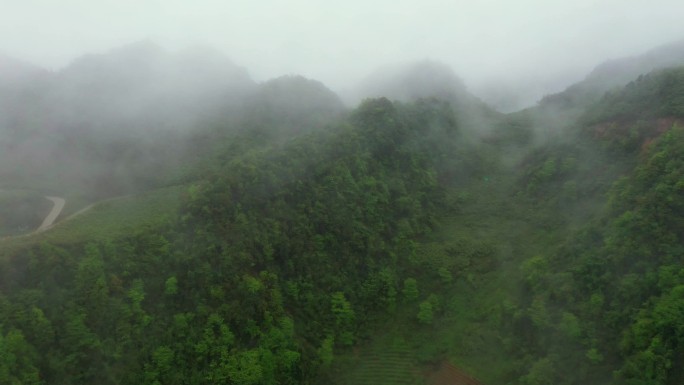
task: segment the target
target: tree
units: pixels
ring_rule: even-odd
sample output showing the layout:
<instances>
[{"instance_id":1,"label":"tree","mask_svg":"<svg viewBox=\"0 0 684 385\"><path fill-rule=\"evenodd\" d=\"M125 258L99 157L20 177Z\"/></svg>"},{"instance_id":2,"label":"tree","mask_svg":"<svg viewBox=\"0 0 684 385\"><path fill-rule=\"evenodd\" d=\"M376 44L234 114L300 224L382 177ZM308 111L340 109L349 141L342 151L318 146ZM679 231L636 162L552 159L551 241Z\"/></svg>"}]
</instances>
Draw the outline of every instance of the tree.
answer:
<instances>
[{"instance_id":1,"label":"tree","mask_svg":"<svg viewBox=\"0 0 684 385\"><path fill-rule=\"evenodd\" d=\"M429 325L433 323L434 315L433 305L429 300L425 300L419 304L419 311L417 316L419 321L424 324Z\"/></svg>"},{"instance_id":2,"label":"tree","mask_svg":"<svg viewBox=\"0 0 684 385\"><path fill-rule=\"evenodd\" d=\"M11 330L6 334L2 334L2 330L0 327L0 382L15 385L36 385L40 384L39 373L33 363L36 359L36 354L32 346L27 343L21 331L15 329Z\"/></svg>"},{"instance_id":3,"label":"tree","mask_svg":"<svg viewBox=\"0 0 684 385\"><path fill-rule=\"evenodd\" d=\"M319 358L323 367L328 367L332 363L334 355L333 354L334 340L335 340L333 335L328 335L322 342L321 346L318 351Z\"/></svg>"},{"instance_id":4,"label":"tree","mask_svg":"<svg viewBox=\"0 0 684 385\"><path fill-rule=\"evenodd\" d=\"M520 382L525 385L545 385L554 384L556 369L553 360L547 356L537 361L532 365L527 374L521 377Z\"/></svg>"},{"instance_id":5,"label":"tree","mask_svg":"<svg viewBox=\"0 0 684 385\"><path fill-rule=\"evenodd\" d=\"M331 301L332 312L335 318L335 328L337 331L337 340L343 345L349 346L353 344L354 338L352 330L353 324L354 326L355 314L350 304L346 299L344 293L340 292L336 292L332 294Z\"/></svg>"},{"instance_id":6,"label":"tree","mask_svg":"<svg viewBox=\"0 0 684 385\"><path fill-rule=\"evenodd\" d=\"M419 294L418 286L416 278L408 278L404 280L403 289L403 295L407 301L412 301L418 298Z\"/></svg>"}]
</instances>

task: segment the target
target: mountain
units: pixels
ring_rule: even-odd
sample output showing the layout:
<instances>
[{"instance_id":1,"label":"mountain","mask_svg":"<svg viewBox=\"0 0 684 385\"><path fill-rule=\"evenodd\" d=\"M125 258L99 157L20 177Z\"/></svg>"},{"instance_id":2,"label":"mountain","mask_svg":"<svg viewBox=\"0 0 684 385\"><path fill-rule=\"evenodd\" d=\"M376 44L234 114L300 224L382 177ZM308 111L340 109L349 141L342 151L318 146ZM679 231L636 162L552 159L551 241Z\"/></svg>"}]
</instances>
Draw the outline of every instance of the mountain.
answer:
<instances>
[{"instance_id":1,"label":"mountain","mask_svg":"<svg viewBox=\"0 0 684 385\"><path fill-rule=\"evenodd\" d=\"M46 80L51 75L48 71L43 69L5 55L0 54L0 88L19 87L32 83Z\"/></svg>"},{"instance_id":2,"label":"mountain","mask_svg":"<svg viewBox=\"0 0 684 385\"><path fill-rule=\"evenodd\" d=\"M539 103L543 106L556 107L563 106L572 108L585 106L596 101L607 91L624 86L628 83L654 70L684 65L684 40L656 48L640 55L612 60L606 62L598 66L582 81L569 87L562 92L544 97Z\"/></svg>"},{"instance_id":3,"label":"mountain","mask_svg":"<svg viewBox=\"0 0 684 385\"><path fill-rule=\"evenodd\" d=\"M641 75L623 88L606 93L602 99L588 109L584 119L587 123L625 122L646 121L661 118L684 118L684 71L682 67L654 71L645 75Z\"/></svg>"},{"instance_id":4,"label":"mountain","mask_svg":"<svg viewBox=\"0 0 684 385\"><path fill-rule=\"evenodd\" d=\"M256 85L249 77L246 70L237 66L224 56L207 48L195 47L171 54L151 42L140 42L98 55L88 55L80 58L58 73L58 82L50 97L52 102L61 103L60 109L81 121L76 124L88 124L92 126L106 122L125 127L129 125L129 120L148 121L148 126L186 126L191 124L194 117L237 105L248 94L253 91Z\"/></svg>"},{"instance_id":5,"label":"mountain","mask_svg":"<svg viewBox=\"0 0 684 385\"><path fill-rule=\"evenodd\" d=\"M247 99L245 106L246 117L249 125L261 127L278 127L278 135L289 136L308 131L315 127L319 127L339 116L345 111L345 106L337 95L320 82L299 76L283 76L259 84L253 96Z\"/></svg>"},{"instance_id":6,"label":"mountain","mask_svg":"<svg viewBox=\"0 0 684 385\"><path fill-rule=\"evenodd\" d=\"M423 99L437 99L448 102L454 113L460 127L471 136L488 136L502 115L496 111L469 92L462 80L458 77L450 67L442 63L431 61L421 61L393 68L383 68L375 71L362 82L357 92L360 98L369 98L385 97L391 100L403 102L412 102Z\"/></svg>"},{"instance_id":7,"label":"mountain","mask_svg":"<svg viewBox=\"0 0 684 385\"><path fill-rule=\"evenodd\" d=\"M450 69L430 62L376 74L372 94L353 109L344 109L337 96L318 81L290 75L255 84L245 80L245 92L232 103L221 91L201 93L219 107L215 115L189 118L195 123L180 130L150 129L151 122L168 120L176 111L130 111L137 105L121 98L154 103L183 100L183 96L160 97L154 83L180 68L220 72L227 64L212 53L170 54L148 43L77 61L63 85L80 97L73 104L102 110L102 123L94 115L68 116L58 105L46 104L42 91L28 106L35 114L16 113L20 139L3 142L0 165L0 234L24 234L0 239L0 383L33 384L338 384L553 384L672 385L684 382L684 271L684 67L655 70L591 99L553 100L514 114L498 113L471 95ZM28 230L47 210L44 194L65 196L67 214L52 228L34 235ZM103 119L118 107L127 120ZM192 74L190 83L205 91L201 76ZM40 141L45 142L44 153L32 152ZM51 116L40 109L46 105L56 109Z\"/></svg>"},{"instance_id":8,"label":"mountain","mask_svg":"<svg viewBox=\"0 0 684 385\"><path fill-rule=\"evenodd\" d=\"M393 100L408 101L424 98L434 97L446 99L452 99L463 95L467 92L464 83L456 75L450 67L442 63L431 61L423 61L393 68L384 68L376 71L365 79L358 92L364 97L386 97Z\"/></svg>"},{"instance_id":9,"label":"mountain","mask_svg":"<svg viewBox=\"0 0 684 385\"><path fill-rule=\"evenodd\" d=\"M15 117L22 113L25 109L30 109L29 105L34 104L36 100L40 99L43 92L52 86L55 77L54 73L13 58L4 55L0 55L0 110L2 111L1 118L4 123L0 123L0 133L9 125L15 124Z\"/></svg>"},{"instance_id":10,"label":"mountain","mask_svg":"<svg viewBox=\"0 0 684 385\"><path fill-rule=\"evenodd\" d=\"M612 60L606 62L598 66L589 74L585 80L588 83L593 83L593 87L608 90L614 87L624 85L640 76L656 70L684 65L684 40L683 40L658 47L640 55Z\"/></svg>"},{"instance_id":11,"label":"mountain","mask_svg":"<svg viewBox=\"0 0 684 385\"><path fill-rule=\"evenodd\" d=\"M216 51L202 47L192 47L173 54L150 42L144 41L115 49L107 53L86 55L77 59L67 67L55 73L43 72L15 62L4 67L5 78L12 78L12 88L0 86L3 113L0 119L0 174L5 185L24 185L28 179L41 188L66 183L83 192L114 195L167 178L184 160L187 138L197 126L235 115L246 99L258 89L246 71ZM159 178L149 178L150 173L156 174Z\"/></svg>"},{"instance_id":12,"label":"mountain","mask_svg":"<svg viewBox=\"0 0 684 385\"><path fill-rule=\"evenodd\" d=\"M560 71L539 79L538 74L529 74L506 80L491 78L479 81L473 88L473 92L499 111L508 113L522 110L538 103L549 105L556 105L563 104L569 106L580 105L590 100L594 101L602 96L606 92L625 85L639 77L655 70L684 65L684 39L658 47L638 55L609 60L598 65L587 75L569 70ZM584 75L584 79L578 82L574 79L580 79ZM553 90L564 90L559 92Z\"/></svg>"},{"instance_id":13,"label":"mountain","mask_svg":"<svg viewBox=\"0 0 684 385\"><path fill-rule=\"evenodd\" d=\"M189 127L204 115L216 114L227 109L236 108L245 97L256 89L256 85L245 71L217 52L201 47L190 48L176 53L169 53L153 43L144 41L119 48L105 54L91 54L79 58L65 68L55 73L41 72L29 66L6 61L12 65L5 65L0 73L0 79L11 79L15 89L0 89L0 97L6 98L8 111L15 125L23 125L32 130L57 131L63 133L74 131L85 133L97 131L101 133L114 132L121 134L143 131ZM41 113L23 113L25 108L15 95L21 95L31 91L32 100L27 103ZM28 123L32 119L40 119L40 123Z\"/></svg>"}]
</instances>

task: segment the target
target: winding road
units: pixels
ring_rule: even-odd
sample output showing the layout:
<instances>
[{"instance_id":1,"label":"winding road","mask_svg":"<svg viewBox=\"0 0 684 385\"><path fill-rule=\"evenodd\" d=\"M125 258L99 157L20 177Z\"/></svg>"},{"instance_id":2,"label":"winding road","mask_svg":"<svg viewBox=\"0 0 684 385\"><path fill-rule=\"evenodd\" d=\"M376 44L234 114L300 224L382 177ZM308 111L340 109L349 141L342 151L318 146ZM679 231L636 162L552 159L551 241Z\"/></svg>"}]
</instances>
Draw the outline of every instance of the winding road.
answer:
<instances>
[{"instance_id":1,"label":"winding road","mask_svg":"<svg viewBox=\"0 0 684 385\"><path fill-rule=\"evenodd\" d=\"M45 198L53 202L53 207L49 214L46 217L42 223L35 231L37 233L45 230L49 228L54 222L61 212L64 207L66 202L65 199L58 197L46 196Z\"/></svg>"}]
</instances>

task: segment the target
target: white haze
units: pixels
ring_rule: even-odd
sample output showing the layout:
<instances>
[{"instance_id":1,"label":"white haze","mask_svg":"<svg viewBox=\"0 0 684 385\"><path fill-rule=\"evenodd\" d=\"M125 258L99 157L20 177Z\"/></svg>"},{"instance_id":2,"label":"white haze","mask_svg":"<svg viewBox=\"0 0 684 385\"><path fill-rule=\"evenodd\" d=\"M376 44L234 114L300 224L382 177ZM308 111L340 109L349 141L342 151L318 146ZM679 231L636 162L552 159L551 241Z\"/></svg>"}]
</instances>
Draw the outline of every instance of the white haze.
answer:
<instances>
[{"instance_id":1,"label":"white haze","mask_svg":"<svg viewBox=\"0 0 684 385\"><path fill-rule=\"evenodd\" d=\"M343 94L376 68L392 63L428 59L447 63L462 78L471 90L509 109L532 103L545 94L558 91L581 78L603 60L637 54L659 45L684 38L684 2L680 0L573 0L478 0L363 0L330 1L310 0L192 0L0 0L0 52L51 69L60 69L83 53L100 52L143 39L149 39L173 49L196 44L209 45L225 53L236 63L247 68L254 79L259 81L286 74L300 74L322 81L334 90ZM520 95L522 101L510 101L511 95Z\"/></svg>"}]
</instances>

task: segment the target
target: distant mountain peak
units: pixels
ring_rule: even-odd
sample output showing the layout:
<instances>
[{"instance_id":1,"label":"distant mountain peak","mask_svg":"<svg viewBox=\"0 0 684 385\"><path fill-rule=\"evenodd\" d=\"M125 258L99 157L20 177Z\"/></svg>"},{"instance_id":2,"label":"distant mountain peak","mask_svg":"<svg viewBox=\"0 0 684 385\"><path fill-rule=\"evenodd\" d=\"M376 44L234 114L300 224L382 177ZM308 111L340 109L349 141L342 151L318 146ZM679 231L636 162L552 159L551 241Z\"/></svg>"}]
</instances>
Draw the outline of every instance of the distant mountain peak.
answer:
<instances>
[{"instance_id":1,"label":"distant mountain peak","mask_svg":"<svg viewBox=\"0 0 684 385\"><path fill-rule=\"evenodd\" d=\"M432 60L422 60L391 68L381 68L369 76L361 86L361 93L366 97L385 97L396 100L407 101L421 98L436 97L450 99L467 93L466 88L463 82L448 65Z\"/></svg>"},{"instance_id":2,"label":"distant mountain peak","mask_svg":"<svg viewBox=\"0 0 684 385\"><path fill-rule=\"evenodd\" d=\"M93 53L84 55L77 58L68 66L62 72L68 73L74 71L82 71L86 69L95 70L107 70L124 65L127 66L146 66L150 64L164 60L169 54L160 46L148 40L144 40L115 48L107 52L94 54Z\"/></svg>"},{"instance_id":3,"label":"distant mountain peak","mask_svg":"<svg viewBox=\"0 0 684 385\"><path fill-rule=\"evenodd\" d=\"M639 76L655 70L684 64L684 39L672 43L660 46L639 55L625 57L609 60L600 64L587 76L587 80L601 80L613 86L625 84Z\"/></svg>"},{"instance_id":4,"label":"distant mountain peak","mask_svg":"<svg viewBox=\"0 0 684 385\"><path fill-rule=\"evenodd\" d=\"M684 39L655 48L639 55L625 57L606 61L597 66L583 81L573 84L560 93L545 96L539 103L543 106L553 106L563 108L582 108L600 99L606 92L626 85L635 80L641 75L645 75L656 70L684 65Z\"/></svg>"},{"instance_id":5,"label":"distant mountain peak","mask_svg":"<svg viewBox=\"0 0 684 385\"><path fill-rule=\"evenodd\" d=\"M149 39L146 39L138 41L132 43L121 46L110 51L110 54L129 55L159 55L165 53L165 49L158 44L153 41Z\"/></svg>"},{"instance_id":6,"label":"distant mountain peak","mask_svg":"<svg viewBox=\"0 0 684 385\"><path fill-rule=\"evenodd\" d=\"M45 77L49 75L49 71L24 61L0 53L0 84L5 85L15 85Z\"/></svg>"},{"instance_id":7,"label":"distant mountain peak","mask_svg":"<svg viewBox=\"0 0 684 385\"><path fill-rule=\"evenodd\" d=\"M335 111L341 111L343 108L343 104L337 94L336 94L319 81L310 79L300 75L285 75L266 81L260 85L260 98L267 103L280 106L280 108L292 108L296 110L300 110L304 107L316 109L321 109Z\"/></svg>"},{"instance_id":8,"label":"distant mountain peak","mask_svg":"<svg viewBox=\"0 0 684 385\"><path fill-rule=\"evenodd\" d=\"M83 79L88 82L102 82L135 88L144 84L155 85L166 82L201 83L208 87L213 83L218 87L238 85L242 87L253 86L253 82L245 68L238 66L226 56L214 49L204 46L192 46L176 52L170 52L148 39L137 42L113 49L105 53L85 55L77 59L60 73L63 77L70 78Z\"/></svg>"}]
</instances>

